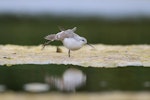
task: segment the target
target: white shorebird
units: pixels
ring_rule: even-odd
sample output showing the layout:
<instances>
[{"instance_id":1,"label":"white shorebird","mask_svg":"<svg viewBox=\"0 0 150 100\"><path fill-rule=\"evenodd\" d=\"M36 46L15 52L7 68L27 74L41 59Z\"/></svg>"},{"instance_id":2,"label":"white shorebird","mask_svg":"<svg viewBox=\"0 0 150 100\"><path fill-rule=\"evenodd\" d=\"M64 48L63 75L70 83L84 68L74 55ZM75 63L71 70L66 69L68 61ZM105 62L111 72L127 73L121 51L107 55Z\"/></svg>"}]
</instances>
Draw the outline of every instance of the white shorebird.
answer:
<instances>
[{"instance_id":1,"label":"white shorebird","mask_svg":"<svg viewBox=\"0 0 150 100\"><path fill-rule=\"evenodd\" d=\"M60 41L62 41L63 45L68 49L68 55L70 58L70 50L75 51L73 50L77 50L84 46L84 45L88 43L87 42L86 38L80 36L73 32L77 31L76 30L76 27L72 28L74 29L69 29L65 30L61 28L59 28L61 32L59 32L56 34L51 34L45 37L46 40L49 40L43 44L43 48L48 44L53 41L55 40ZM89 45L91 46L92 45L88 44Z\"/></svg>"}]
</instances>

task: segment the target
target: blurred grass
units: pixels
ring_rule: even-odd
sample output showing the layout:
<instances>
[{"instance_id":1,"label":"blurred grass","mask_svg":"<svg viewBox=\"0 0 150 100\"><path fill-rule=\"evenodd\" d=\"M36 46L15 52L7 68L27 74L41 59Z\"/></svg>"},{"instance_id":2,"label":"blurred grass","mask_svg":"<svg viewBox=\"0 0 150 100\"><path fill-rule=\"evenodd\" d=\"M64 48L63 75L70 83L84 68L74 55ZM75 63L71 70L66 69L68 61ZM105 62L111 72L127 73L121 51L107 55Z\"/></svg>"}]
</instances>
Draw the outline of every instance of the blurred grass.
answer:
<instances>
[{"instance_id":1,"label":"blurred grass","mask_svg":"<svg viewBox=\"0 0 150 100\"><path fill-rule=\"evenodd\" d=\"M7 15L0 15L0 43L3 44L9 44L30 45L36 45L41 44L46 41L42 38L49 34L57 33L59 31L58 26L62 26L66 29L75 27L75 25L78 29L76 33L80 34L82 36L86 37L90 43L94 43L115 44L150 44L150 19L143 18L139 19L110 20L94 18L74 18L66 17L44 16L38 16L16 15L9 15L5 14ZM62 43L58 42L51 43L60 45Z\"/></svg>"}]
</instances>

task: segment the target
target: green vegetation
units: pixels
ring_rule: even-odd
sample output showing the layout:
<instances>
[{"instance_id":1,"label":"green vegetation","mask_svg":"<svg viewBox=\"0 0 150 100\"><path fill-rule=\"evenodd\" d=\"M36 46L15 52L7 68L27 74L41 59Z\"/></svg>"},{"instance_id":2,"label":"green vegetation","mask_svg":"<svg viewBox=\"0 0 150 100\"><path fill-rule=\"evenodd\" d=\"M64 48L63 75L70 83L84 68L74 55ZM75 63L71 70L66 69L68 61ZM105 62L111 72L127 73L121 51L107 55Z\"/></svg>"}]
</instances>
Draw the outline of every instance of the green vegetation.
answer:
<instances>
[{"instance_id":1,"label":"green vegetation","mask_svg":"<svg viewBox=\"0 0 150 100\"><path fill-rule=\"evenodd\" d=\"M150 44L150 38L149 40L150 34L150 19L134 19L114 20L110 20L94 18L75 18L65 17L45 16L37 16L39 17L31 16L25 16L6 15L1 15L0 18L0 43L3 44L9 44L30 45L36 45L41 44L45 41L43 37L49 34L57 33L59 30L58 31L58 26L62 26L66 29L71 28L75 26L78 28L77 33L81 35L86 37L90 43L94 43L115 44ZM60 45L62 43L56 42L55 42L51 44L58 44Z\"/></svg>"}]
</instances>

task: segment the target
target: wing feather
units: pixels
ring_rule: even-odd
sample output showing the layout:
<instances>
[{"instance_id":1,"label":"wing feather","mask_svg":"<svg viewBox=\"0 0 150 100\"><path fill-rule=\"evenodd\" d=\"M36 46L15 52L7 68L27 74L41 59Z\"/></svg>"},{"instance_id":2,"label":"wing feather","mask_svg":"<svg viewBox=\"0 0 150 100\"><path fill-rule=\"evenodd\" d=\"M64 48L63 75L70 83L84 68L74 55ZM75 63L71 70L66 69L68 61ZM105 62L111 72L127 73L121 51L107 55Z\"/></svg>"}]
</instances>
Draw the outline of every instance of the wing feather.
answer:
<instances>
[{"instance_id":1,"label":"wing feather","mask_svg":"<svg viewBox=\"0 0 150 100\"><path fill-rule=\"evenodd\" d=\"M54 41L56 38L56 34L51 34L45 37L43 38L47 40Z\"/></svg>"}]
</instances>

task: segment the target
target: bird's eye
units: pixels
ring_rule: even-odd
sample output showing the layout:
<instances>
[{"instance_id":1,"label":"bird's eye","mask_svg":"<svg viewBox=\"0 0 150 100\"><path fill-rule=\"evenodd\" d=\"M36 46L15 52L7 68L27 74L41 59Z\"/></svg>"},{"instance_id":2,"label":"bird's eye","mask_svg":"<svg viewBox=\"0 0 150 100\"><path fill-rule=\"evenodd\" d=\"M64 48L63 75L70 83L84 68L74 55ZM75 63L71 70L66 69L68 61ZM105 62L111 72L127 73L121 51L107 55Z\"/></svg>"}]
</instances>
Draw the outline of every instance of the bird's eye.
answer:
<instances>
[{"instance_id":1,"label":"bird's eye","mask_svg":"<svg viewBox=\"0 0 150 100\"><path fill-rule=\"evenodd\" d=\"M86 40L82 39L83 42Z\"/></svg>"}]
</instances>

